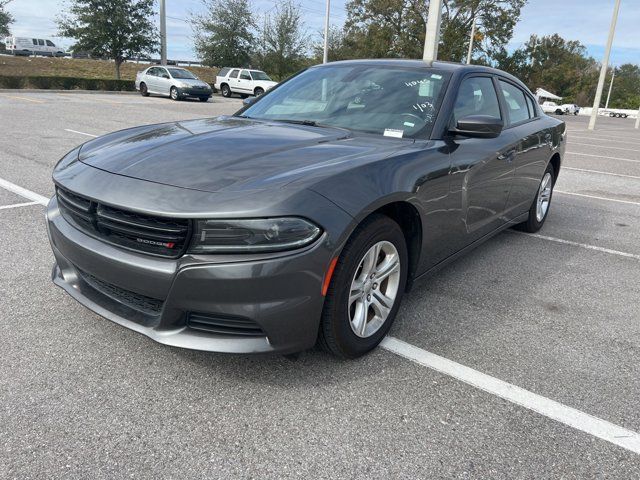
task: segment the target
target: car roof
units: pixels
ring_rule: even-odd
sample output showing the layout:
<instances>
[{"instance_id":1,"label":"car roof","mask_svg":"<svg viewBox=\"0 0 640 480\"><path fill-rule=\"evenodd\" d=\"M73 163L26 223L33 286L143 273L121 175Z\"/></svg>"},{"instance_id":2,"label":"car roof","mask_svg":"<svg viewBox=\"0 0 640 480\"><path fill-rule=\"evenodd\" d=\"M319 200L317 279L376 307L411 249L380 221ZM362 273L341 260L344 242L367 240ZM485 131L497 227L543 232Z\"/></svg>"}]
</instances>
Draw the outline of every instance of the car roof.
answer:
<instances>
[{"instance_id":1,"label":"car roof","mask_svg":"<svg viewBox=\"0 0 640 480\"><path fill-rule=\"evenodd\" d=\"M320 68L341 65L373 65L383 67L426 68L434 68L453 73L457 75L464 75L468 73L484 73L501 75L521 85L526 87L523 82L516 77L504 71L491 67L479 65L471 65L445 61L440 61L426 62L422 60L408 59L359 59L357 60L348 60L332 62L325 64L320 64L310 68Z\"/></svg>"}]
</instances>

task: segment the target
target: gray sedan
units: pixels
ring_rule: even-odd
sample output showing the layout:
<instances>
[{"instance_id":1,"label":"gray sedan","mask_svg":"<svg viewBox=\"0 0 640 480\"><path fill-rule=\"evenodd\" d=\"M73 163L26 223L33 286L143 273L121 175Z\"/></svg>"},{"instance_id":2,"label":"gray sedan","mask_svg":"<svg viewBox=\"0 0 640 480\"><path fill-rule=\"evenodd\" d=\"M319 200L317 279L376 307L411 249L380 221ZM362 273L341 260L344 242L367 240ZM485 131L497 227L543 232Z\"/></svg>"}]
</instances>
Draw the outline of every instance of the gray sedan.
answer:
<instances>
[{"instance_id":1,"label":"gray sedan","mask_svg":"<svg viewBox=\"0 0 640 480\"><path fill-rule=\"evenodd\" d=\"M148 96L152 94L167 96L177 101L187 97L197 98L201 101L206 102L212 96L212 90L209 84L201 80L193 73L183 68L171 67L153 66L137 73L135 84L137 90L144 96Z\"/></svg>"},{"instance_id":2,"label":"gray sedan","mask_svg":"<svg viewBox=\"0 0 640 480\"><path fill-rule=\"evenodd\" d=\"M427 276L509 226L531 232L541 229L549 213L554 185L560 172L565 146L565 123L545 115L526 86L512 75L490 68L437 62L374 60L332 63L307 69L247 105L235 115L132 128L91 140L67 154L53 170L56 194L48 206L47 223L56 263L52 280L86 307L115 322L167 345L212 351L243 353L269 352L292 353L311 347L317 342L337 356L354 358L374 348L391 328L403 295L416 279Z\"/></svg>"}]
</instances>

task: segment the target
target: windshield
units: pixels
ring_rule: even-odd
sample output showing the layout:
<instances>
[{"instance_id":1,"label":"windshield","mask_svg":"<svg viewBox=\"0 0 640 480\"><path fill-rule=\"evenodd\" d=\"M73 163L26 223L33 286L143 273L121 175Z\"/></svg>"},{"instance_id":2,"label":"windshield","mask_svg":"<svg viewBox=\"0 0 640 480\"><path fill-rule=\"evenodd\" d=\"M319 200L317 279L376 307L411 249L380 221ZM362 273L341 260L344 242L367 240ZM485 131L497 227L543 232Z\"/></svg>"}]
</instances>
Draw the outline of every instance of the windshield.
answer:
<instances>
[{"instance_id":1,"label":"windshield","mask_svg":"<svg viewBox=\"0 0 640 480\"><path fill-rule=\"evenodd\" d=\"M265 72L259 71L252 71L254 70L250 71L253 80L260 80L271 81L271 79Z\"/></svg>"},{"instance_id":2,"label":"windshield","mask_svg":"<svg viewBox=\"0 0 640 480\"><path fill-rule=\"evenodd\" d=\"M344 65L308 69L285 83L242 112L243 116L259 119L282 121L294 121L339 127L357 131L396 137L414 138L428 135L433 125L449 75L445 72L429 68L409 68L363 65Z\"/></svg>"},{"instance_id":3,"label":"windshield","mask_svg":"<svg viewBox=\"0 0 640 480\"><path fill-rule=\"evenodd\" d=\"M183 69L174 68L170 68L168 69L172 77L176 79L198 79L195 75L188 71Z\"/></svg>"}]
</instances>

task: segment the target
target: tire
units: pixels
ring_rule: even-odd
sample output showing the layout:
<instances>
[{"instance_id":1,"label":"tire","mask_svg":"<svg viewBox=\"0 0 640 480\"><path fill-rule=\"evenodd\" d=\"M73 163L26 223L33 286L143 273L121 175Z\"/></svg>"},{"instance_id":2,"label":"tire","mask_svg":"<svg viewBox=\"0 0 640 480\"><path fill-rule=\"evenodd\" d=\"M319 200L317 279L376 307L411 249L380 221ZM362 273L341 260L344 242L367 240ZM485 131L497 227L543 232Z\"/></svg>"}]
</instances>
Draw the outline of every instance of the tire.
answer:
<instances>
[{"instance_id":1,"label":"tire","mask_svg":"<svg viewBox=\"0 0 640 480\"><path fill-rule=\"evenodd\" d=\"M232 95L232 93L230 87L226 84L222 84L221 87L221 92L222 96L226 98L230 98Z\"/></svg>"},{"instance_id":2,"label":"tire","mask_svg":"<svg viewBox=\"0 0 640 480\"><path fill-rule=\"evenodd\" d=\"M408 263L407 243L403 233L398 224L385 215L373 214L357 227L344 248L337 262L327 293L321 319L318 342L323 349L336 356L343 358L356 358L365 354L376 347L388 332L396 316L407 281ZM371 259L374 265L380 266L387 262L389 266L396 265L376 284L375 273L369 274L371 264L366 259ZM366 278L363 287L359 290L363 293L352 296L356 283ZM380 255L373 261L377 246ZM382 310L380 305L391 306ZM380 298L386 298L386 302L381 302Z\"/></svg>"},{"instance_id":3,"label":"tire","mask_svg":"<svg viewBox=\"0 0 640 480\"><path fill-rule=\"evenodd\" d=\"M202 102L208 102L209 98L210 97L199 97L199 101Z\"/></svg>"},{"instance_id":4,"label":"tire","mask_svg":"<svg viewBox=\"0 0 640 480\"><path fill-rule=\"evenodd\" d=\"M613 118L614 116L615 118L615 113L610 113L609 116Z\"/></svg>"},{"instance_id":5,"label":"tire","mask_svg":"<svg viewBox=\"0 0 640 480\"><path fill-rule=\"evenodd\" d=\"M177 101L181 100L180 94L179 93L176 87L171 87L170 92L170 96L172 100Z\"/></svg>"},{"instance_id":6,"label":"tire","mask_svg":"<svg viewBox=\"0 0 640 480\"><path fill-rule=\"evenodd\" d=\"M556 175L553 166L550 162L543 175L537 192L529 211L528 219L524 222L516 225L516 229L530 233L535 233L541 229L548 215L551 204ZM546 207L540 206L543 211L542 217L538 215L542 212L538 210L541 196L546 196L547 200ZM542 193L548 190L544 188L547 177L550 183L547 196Z\"/></svg>"},{"instance_id":7,"label":"tire","mask_svg":"<svg viewBox=\"0 0 640 480\"><path fill-rule=\"evenodd\" d=\"M257 97L263 95L265 92L263 88L259 87L257 87L254 91L254 95Z\"/></svg>"},{"instance_id":8,"label":"tire","mask_svg":"<svg viewBox=\"0 0 640 480\"><path fill-rule=\"evenodd\" d=\"M555 114L560 115L564 114L562 113L564 112L560 109L557 109L555 112Z\"/></svg>"},{"instance_id":9,"label":"tire","mask_svg":"<svg viewBox=\"0 0 640 480\"><path fill-rule=\"evenodd\" d=\"M149 95L148 89L146 83L142 82L140 85L140 92L143 97L148 97Z\"/></svg>"}]
</instances>

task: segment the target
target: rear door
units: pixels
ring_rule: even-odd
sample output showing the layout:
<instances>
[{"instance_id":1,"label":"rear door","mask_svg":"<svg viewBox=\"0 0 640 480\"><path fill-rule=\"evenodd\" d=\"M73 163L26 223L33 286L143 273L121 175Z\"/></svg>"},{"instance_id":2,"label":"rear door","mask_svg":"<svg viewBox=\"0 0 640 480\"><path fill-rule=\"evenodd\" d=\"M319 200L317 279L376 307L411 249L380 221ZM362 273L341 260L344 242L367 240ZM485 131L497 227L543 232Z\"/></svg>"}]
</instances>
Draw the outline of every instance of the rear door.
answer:
<instances>
[{"instance_id":1,"label":"rear door","mask_svg":"<svg viewBox=\"0 0 640 480\"><path fill-rule=\"evenodd\" d=\"M147 85L148 91L152 93L158 93L157 76L157 67L152 67L146 70L144 77L144 81Z\"/></svg>"},{"instance_id":2,"label":"rear door","mask_svg":"<svg viewBox=\"0 0 640 480\"><path fill-rule=\"evenodd\" d=\"M515 136L518 142L515 156L513 160L514 174L513 185L508 199L506 216L509 221L528 211L535 196L547 162L546 151L542 148L546 142L537 111L531 96L516 84L504 78L499 78L498 85L507 120L505 128Z\"/></svg>"},{"instance_id":3,"label":"rear door","mask_svg":"<svg viewBox=\"0 0 640 480\"><path fill-rule=\"evenodd\" d=\"M496 138L474 138L459 136L453 137L451 183L452 193L460 198L460 232L456 236L464 247L496 229L505 223L504 213L513 180L514 167L512 163L516 152L517 140L512 131L506 129ZM506 120L497 92L497 86L492 76L485 74L473 74L464 78L459 87L453 113L452 126L456 125L457 120L470 115L486 115Z\"/></svg>"},{"instance_id":4,"label":"rear door","mask_svg":"<svg viewBox=\"0 0 640 480\"><path fill-rule=\"evenodd\" d=\"M238 76L241 70L237 69L233 69L230 73L228 77L228 82L229 86L232 91L238 91Z\"/></svg>"}]
</instances>

